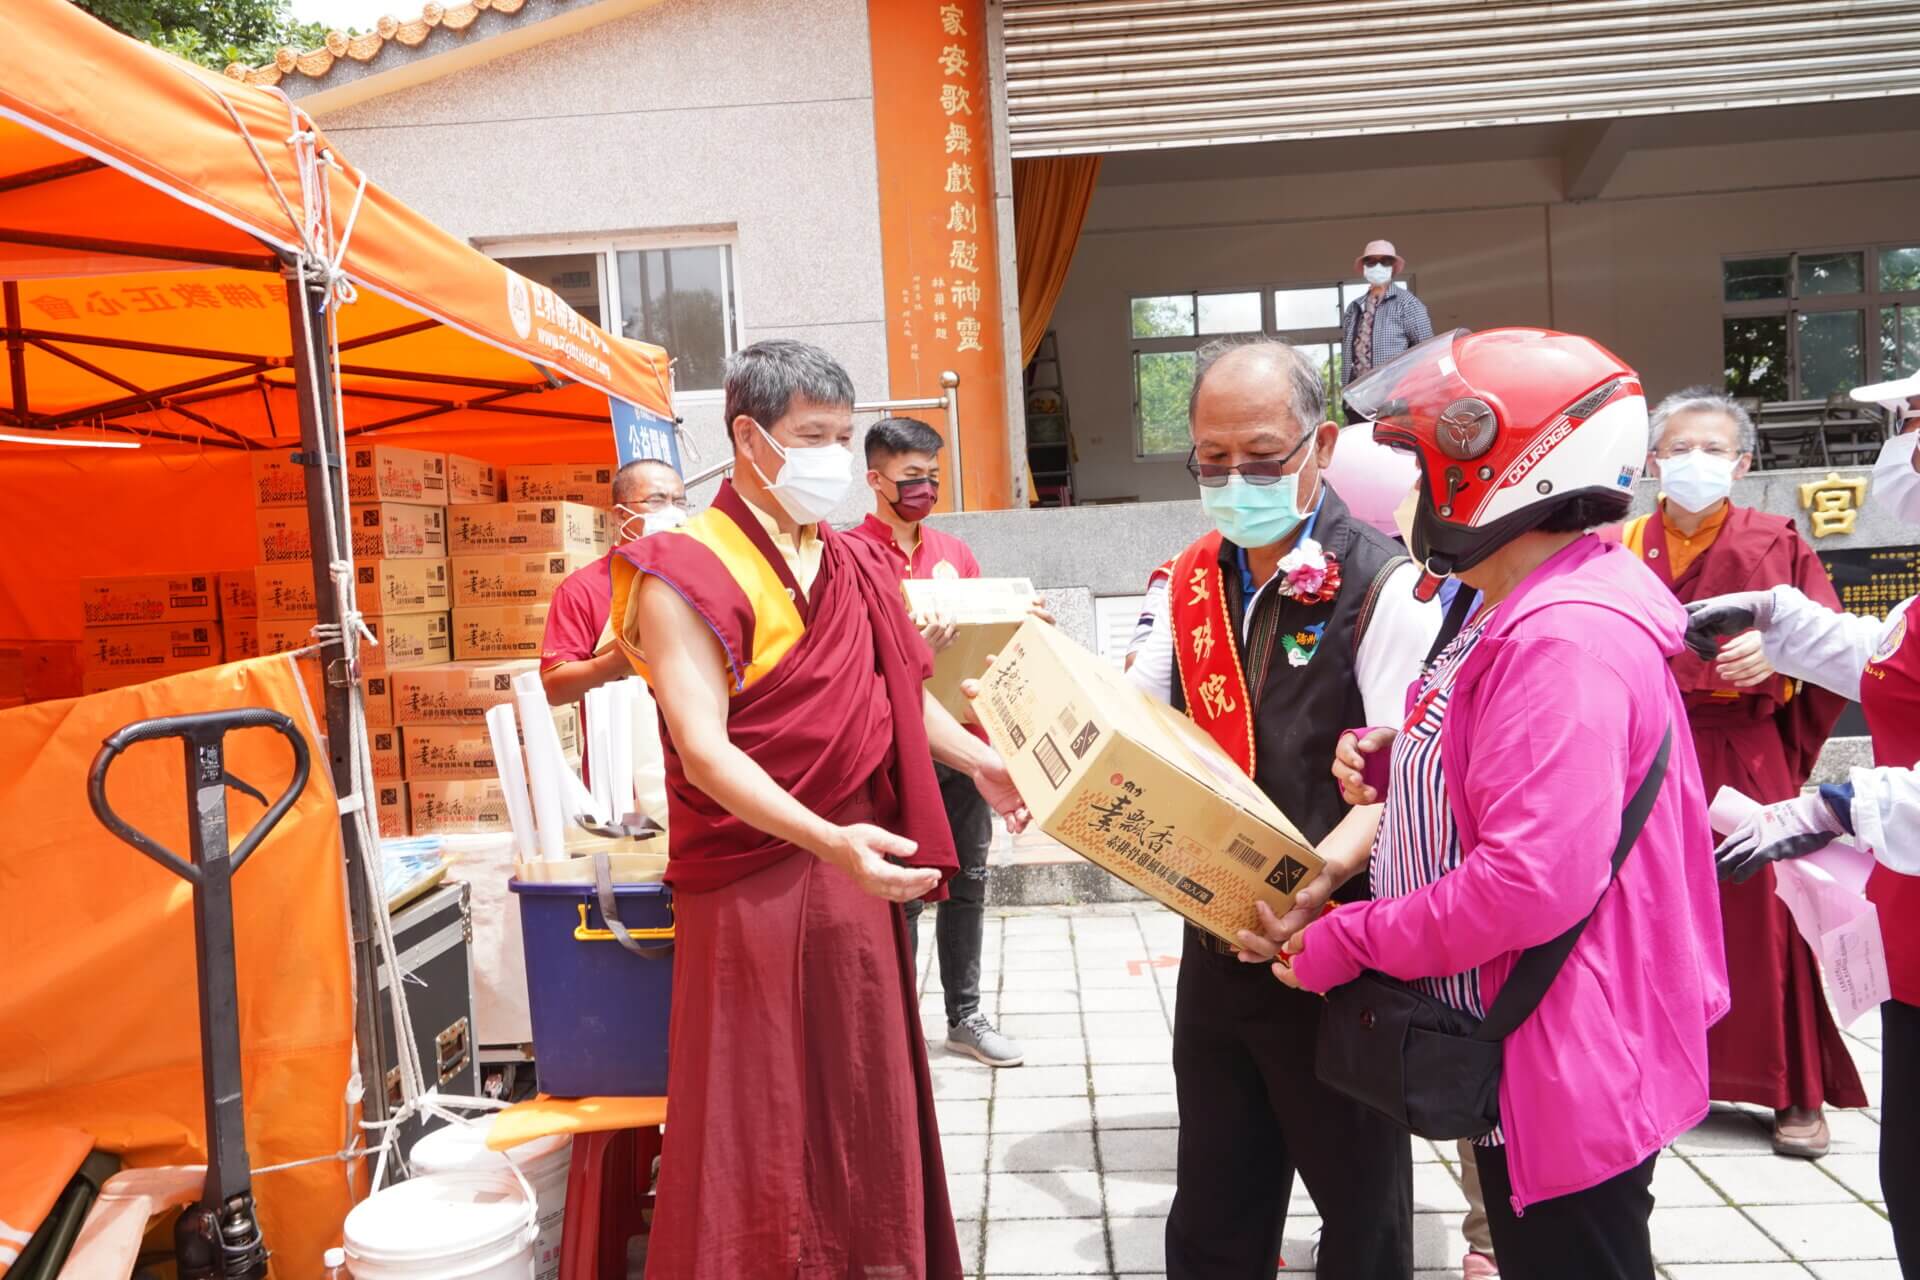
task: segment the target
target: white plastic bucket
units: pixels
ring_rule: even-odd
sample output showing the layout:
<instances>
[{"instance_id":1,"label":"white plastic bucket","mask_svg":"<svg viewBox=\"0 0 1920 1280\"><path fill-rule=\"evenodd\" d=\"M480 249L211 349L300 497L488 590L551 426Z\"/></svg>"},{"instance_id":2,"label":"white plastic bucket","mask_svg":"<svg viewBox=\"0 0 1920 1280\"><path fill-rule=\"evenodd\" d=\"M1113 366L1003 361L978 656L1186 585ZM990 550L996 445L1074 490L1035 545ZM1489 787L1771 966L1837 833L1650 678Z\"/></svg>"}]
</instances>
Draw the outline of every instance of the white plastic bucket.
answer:
<instances>
[{"instance_id":1,"label":"white plastic bucket","mask_svg":"<svg viewBox=\"0 0 1920 1280\"><path fill-rule=\"evenodd\" d=\"M350 1211L344 1225L344 1245L353 1280L529 1280L533 1275L534 1232L530 1227L525 1190L511 1172L464 1172L419 1177L379 1191Z\"/></svg>"},{"instance_id":2,"label":"white plastic bucket","mask_svg":"<svg viewBox=\"0 0 1920 1280\"><path fill-rule=\"evenodd\" d=\"M570 1166L571 1138L565 1135L553 1135L513 1147L509 1152L492 1151L485 1144L492 1120L477 1124L449 1123L423 1136L410 1151L410 1164L418 1176L458 1172L507 1172L509 1156L536 1193L539 1233L534 1247L537 1280L557 1280L560 1263L567 1184Z\"/></svg>"}]
</instances>

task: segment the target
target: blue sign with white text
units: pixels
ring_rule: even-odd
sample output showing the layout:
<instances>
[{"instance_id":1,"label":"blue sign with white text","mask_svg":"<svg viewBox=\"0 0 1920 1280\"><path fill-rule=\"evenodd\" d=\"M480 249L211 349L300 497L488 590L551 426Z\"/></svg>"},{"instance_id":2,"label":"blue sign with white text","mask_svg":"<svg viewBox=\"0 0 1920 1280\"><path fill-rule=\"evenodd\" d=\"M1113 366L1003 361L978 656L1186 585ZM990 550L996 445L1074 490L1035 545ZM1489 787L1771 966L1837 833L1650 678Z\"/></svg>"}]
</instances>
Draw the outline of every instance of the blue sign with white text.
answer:
<instances>
[{"instance_id":1,"label":"blue sign with white text","mask_svg":"<svg viewBox=\"0 0 1920 1280\"><path fill-rule=\"evenodd\" d=\"M618 399L609 399L617 455L621 466L643 458L664 461L683 473L676 424L673 420Z\"/></svg>"}]
</instances>

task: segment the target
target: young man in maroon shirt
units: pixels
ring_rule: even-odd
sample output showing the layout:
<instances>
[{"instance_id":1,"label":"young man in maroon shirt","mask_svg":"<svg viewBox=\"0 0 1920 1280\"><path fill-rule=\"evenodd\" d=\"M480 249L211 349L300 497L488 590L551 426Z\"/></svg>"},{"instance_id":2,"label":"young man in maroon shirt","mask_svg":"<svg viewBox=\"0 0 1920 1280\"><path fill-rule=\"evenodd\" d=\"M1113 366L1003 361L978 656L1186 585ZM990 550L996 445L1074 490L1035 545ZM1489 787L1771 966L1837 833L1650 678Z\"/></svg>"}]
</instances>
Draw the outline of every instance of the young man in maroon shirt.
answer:
<instances>
[{"instance_id":1,"label":"young man in maroon shirt","mask_svg":"<svg viewBox=\"0 0 1920 1280\"><path fill-rule=\"evenodd\" d=\"M991 815L976 786L964 775L936 764L936 770L960 865L936 916L935 937L949 1028L945 1047L996 1067L1018 1066L1023 1060L1022 1048L999 1032L979 1007L988 847L992 836ZM981 570L970 549L959 538L921 524L939 499L941 437L928 423L898 416L876 422L865 435L866 479L876 496L876 512L849 533L885 547L901 579L978 578ZM935 653L952 643L956 629L951 618L918 617L914 621ZM917 946L917 927L923 904L917 901L906 904L909 935ZM967 725L978 736L985 737L977 725Z\"/></svg>"}]
</instances>

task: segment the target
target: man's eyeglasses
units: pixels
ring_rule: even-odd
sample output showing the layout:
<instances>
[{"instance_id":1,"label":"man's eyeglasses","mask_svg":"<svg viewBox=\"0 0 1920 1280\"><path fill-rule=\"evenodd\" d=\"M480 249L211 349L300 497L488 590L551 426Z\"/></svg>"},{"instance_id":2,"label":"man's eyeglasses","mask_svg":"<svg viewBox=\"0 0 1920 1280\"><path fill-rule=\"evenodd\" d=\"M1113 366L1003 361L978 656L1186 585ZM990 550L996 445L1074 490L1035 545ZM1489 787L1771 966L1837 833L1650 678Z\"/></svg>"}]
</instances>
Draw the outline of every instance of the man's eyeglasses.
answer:
<instances>
[{"instance_id":1,"label":"man's eyeglasses","mask_svg":"<svg viewBox=\"0 0 1920 1280\"><path fill-rule=\"evenodd\" d=\"M1238 474L1250 485L1265 486L1276 483L1289 472L1289 465L1314 437L1314 433L1308 431L1287 455L1277 459L1259 459L1236 465L1225 465L1198 462L1196 450L1190 449L1187 467L1190 475L1202 486L1213 488L1224 487L1230 476Z\"/></svg>"},{"instance_id":2,"label":"man's eyeglasses","mask_svg":"<svg viewBox=\"0 0 1920 1280\"><path fill-rule=\"evenodd\" d=\"M1362 265L1367 267L1378 266L1386 266L1391 267L1395 265L1395 259L1387 257L1369 257L1362 260Z\"/></svg>"},{"instance_id":3,"label":"man's eyeglasses","mask_svg":"<svg viewBox=\"0 0 1920 1280\"><path fill-rule=\"evenodd\" d=\"M690 511L690 504L685 497L672 497L662 494L654 494L633 504L620 504L632 510L648 512L660 512L672 506L684 511Z\"/></svg>"},{"instance_id":4,"label":"man's eyeglasses","mask_svg":"<svg viewBox=\"0 0 1920 1280\"><path fill-rule=\"evenodd\" d=\"M1712 457L1723 459L1733 459L1738 457L1740 451L1718 443L1697 446L1689 444L1677 445L1656 453L1656 457L1664 460L1685 455L1696 451Z\"/></svg>"}]
</instances>

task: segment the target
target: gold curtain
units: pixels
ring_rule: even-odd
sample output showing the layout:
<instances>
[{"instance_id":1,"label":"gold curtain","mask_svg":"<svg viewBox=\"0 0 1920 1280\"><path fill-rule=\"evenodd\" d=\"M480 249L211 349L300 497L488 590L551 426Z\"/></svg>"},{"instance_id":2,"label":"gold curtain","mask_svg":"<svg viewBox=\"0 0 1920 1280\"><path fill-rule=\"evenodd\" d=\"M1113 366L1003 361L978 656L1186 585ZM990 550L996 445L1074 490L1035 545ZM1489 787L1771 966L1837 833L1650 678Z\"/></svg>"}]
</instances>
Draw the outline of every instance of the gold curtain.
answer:
<instances>
[{"instance_id":1,"label":"gold curtain","mask_svg":"<svg viewBox=\"0 0 1920 1280\"><path fill-rule=\"evenodd\" d=\"M1101 157L1096 155L1018 159L1013 162L1013 189L1022 358L1022 366L1031 361L1045 333L1068 271L1097 180Z\"/></svg>"}]
</instances>

